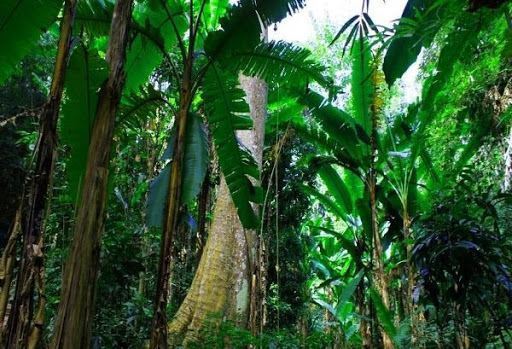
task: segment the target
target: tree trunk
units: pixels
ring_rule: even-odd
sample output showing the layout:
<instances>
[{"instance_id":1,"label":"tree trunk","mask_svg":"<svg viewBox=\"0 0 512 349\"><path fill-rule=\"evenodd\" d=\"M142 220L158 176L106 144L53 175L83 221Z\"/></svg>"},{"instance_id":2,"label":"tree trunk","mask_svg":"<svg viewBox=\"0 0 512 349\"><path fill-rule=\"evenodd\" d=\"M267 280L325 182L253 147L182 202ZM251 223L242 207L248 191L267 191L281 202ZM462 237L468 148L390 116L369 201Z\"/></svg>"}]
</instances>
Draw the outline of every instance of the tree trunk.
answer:
<instances>
[{"instance_id":1,"label":"tree trunk","mask_svg":"<svg viewBox=\"0 0 512 349\"><path fill-rule=\"evenodd\" d=\"M50 348L55 349L60 348L64 349L89 348L90 344L90 333L94 312L94 301L96 280L99 268L99 262L102 232L104 227L104 216L109 168L109 162L117 109L120 101L125 79L124 67L129 25L131 18L133 0L118 0L115 5L111 26L107 60L109 67L109 77L100 91L96 114L88 154L88 159L80 203L78 209L73 241L69 256L64 269L61 297L56 320L53 339Z\"/></svg>"},{"instance_id":2,"label":"tree trunk","mask_svg":"<svg viewBox=\"0 0 512 349\"><path fill-rule=\"evenodd\" d=\"M9 316L5 345L9 348L35 348L39 341L44 320L45 303L43 279L43 244L44 222L56 155L57 131L57 125L67 66L69 60L72 31L76 8L77 0L66 0L64 14L61 24L59 41L49 98L42 111L40 125L40 136L38 141L35 170L22 200L21 211L23 215L21 222L21 230L23 237L23 247L14 300L11 312ZM34 290L37 284L38 300L35 319L33 314L34 302ZM8 292L8 284L5 291Z\"/></svg>"},{"instance_id":3,"label":"tree trunk","mask_svg":"<svg viewBox=\"0 0 512 349\"><path fill-rule=\"evenodd\" d=\"M7 313L7 307L10 294L10 287L12 280L14 266L16 262L16 247L17 241L21 233L21 208L18 207L15 218L9 231L9 239L4 249L0 263L0 281L2 288L0 295L0 326L2 337L5 338L4 334L6 329L5 317ZM1 342L5 342L2 338Z\"/></svg>"},{"instance_id":4,"label":"tree trunk","mask_svg":"<svg viewBox=\"0 0 512 349\"><path fill-rule=\"evenodd\" d=\"M358 312L360 316L360 322L359 331L361 335L362 341L361 349L368 349L372 347L372 334L371 327L367 319L368 319L370 315L369 313L368 304L366 301L364 280L361 280L357 287L355 295Z\"/></svg>"},{"instance_id":5,"label":"tree trunk","mask_svg":"<svg viewBox=\"0 0 512 349\"><path fill-rule=\"evenodd\" d=\"M185 70L181 88L179 113L176 119L176 127L177 133L172 160L171 172L169 178L169 187L167 196L166 213L164 224L156 289L154 318L151 331L150 348L167 348L168 339L166 310L169 292L169 286L171 273L171 269L174 264L172 260L172 247L178 223L178 219L180 211L182 178L182 166L185 149L185 144L187 121L190 107L193 97L193 81L192 79L194 58L193 47L193 40L191 40L189 51L185 65Z\"/></svg>"},{"instance_id":6,"label":"tree trunk","mask_svg":"<svg viewBox=\"0 0 512 349\"><path fill-rule=\"evenodd\" d=\"M371 106L371 130L370 145L371 149L370 158L370 166L367 178L370 201L373 247L373 260L375 264L373 267L373 273L376 284L384 305L389 311L390 307L390 297L389 292L388 277L385 272L384 259L384 250L382 245L379 227L376 195L377 185L377 172L376 167L378 152L377 140L378 132L378 125L382 110L381 110L383 102L381 96L380 86L382 82L382 74L379 70L377 63L380 59L376 59L375 64L376 67L371 75L374 91ZM381 336L384 349L390 349L394 347L391 339L381 326Z\"/></svg>"},{"instance_id":7,"label":"tree trunk","mask_svg":"<svg viewBox=\"0 0 512 349\"><path fill-rule=\"evenodd\" d=\"M256 249L256 232L243 229L239 219L228 188L223 177L218 192L213 218L208 237L201 259L192 284L186 297L174 319L169 326L170 341L173 346L183 342L185 346L200 340L200 330L206 327L210 319L215 328L221 319L228 319L233 321L239 326L243 327L247 326L249 318L249 301L254 268L250 263L255 261ZM247 95L253 121L253 130L245 131L239 131L237 135L241 143L250 150L257 162L261 166L263 150L264 124L266 116L267 98L267 87L264 81L254 78L241 77L240 82ZM220 316L220 318L211 318L211 316Z\"/></svg>"}]
</instances>

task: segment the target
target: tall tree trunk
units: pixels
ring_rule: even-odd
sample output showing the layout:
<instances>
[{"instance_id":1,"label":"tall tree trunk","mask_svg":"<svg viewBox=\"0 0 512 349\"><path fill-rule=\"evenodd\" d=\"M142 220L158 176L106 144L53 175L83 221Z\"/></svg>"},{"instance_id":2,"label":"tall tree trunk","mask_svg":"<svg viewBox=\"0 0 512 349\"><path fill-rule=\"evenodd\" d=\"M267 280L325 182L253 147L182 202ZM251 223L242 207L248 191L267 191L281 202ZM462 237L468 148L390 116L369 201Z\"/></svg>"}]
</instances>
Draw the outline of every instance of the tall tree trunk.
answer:
<instances>
[{"instance_id":1,"label":"tall tree trunk","mask_svg":"<svg viewBox=\"0 0 512 349\"><path fill-rule=\"evenodd\" d=\"M355 296L358 312L360 316L360 322L359 331L361 335L362 341L361 349L368 349L372 347L372 334L371 325L367 319L370 317L369 305L366 300L365 293L365 288L364 280L361 280L356 290Z\"/></svg>"},{"instance_id":2,"label":"tall tree trunk","mask_svg":"<svg viewBox=\"0 0 512 349\"><path fill-rule=\"evenodd\" d=\"M194 44L192 38L185 64L185 70L181 87L180 102L180 107L176 121L177 136L175 141L171 171L169 178L169 187L167 196L166 213L164 224L156 289L155 308L150 341L150 348L167 348L168 339L166 310L169 292L169 286L172 264L172 247L175 233L177 228L180 209L180 203L182 180L182 167L185 148L185 144L187 121L190 107L193 97L193 72L194 54L193 50Z\"/></svg>"},{"instance_id":3,"label":"tall tree trunk","mask_svg":"<svg viewBox=\"0 0 512 349\"><path fill-rule=\"evenodd\" d=\"M53 175L57 141L57 125L67 66L69 60L72 31L77 2L76 0L67 0L65 4L64 13L60 28L60 36L49 98L42 111L40 122L40 134L38 142L35 168L22 201L21 210L23 217L21 221L21 230L23 237L23 248L13 304L9 317L5 345L9 348L35 348L39 341L44 320L45 302L43 279L43 239L45 214ZM35 299L34 292L37 284L38 300L35 317L33 313ZM5 289L8 293L8 284Z\"/></svg>"},{"instance_id":4,"label":"tall tree trunk","mask_svg":"<svg viewBox=\"0 0 512 349\"><path fill-rule=\"evenodd\" d=\"M244 230L239 219L224 178L222 178L218 192L213 218L208 237L201 259L192 284L186 297L169 327L171 345L176 345L182 342L186 345L199 340L199 331L207 325L207 321L211 315L219 315L233 321L238 325L244 327L248 325L249 309L249 302L253 269L251 262L255 262L256 248L256 232ZM253 121L253 130L245 131L239 131L237 135L241 143L250 150L257 162L261 166L263 149L264 127L267 103L267 87L264 81L254 78L241 77L240 82L247 95Z\"/></svg>"},{"instance_id":5,"label":"tall tree trunk","mask_svg":"<svg viewBox=\"0 0 512 349\"><path fill-rule=\"evenodd\" d=\"M89 348L92 322L94 315L94 301L96 281L99 268L99 262L102 232L104 227L104 216L110 156L116 114L120 101L125 79L124 68L129 26L131 19L133 0L118 0L115 6L111 25L107 61L109 65L109 75L100 92L94 124L88 154L88 158L80 203L78 209L73 241L69 256L64 269L61 297L56 320L53 339L50 347L54 349L61 349Z\"/></svg>"},{"instance_id":6,"label":"tall tree trunk","mask_svg":"<svg viewBox=\"0 0 512 349\"><path fill-rule=\"evenodd\" d=\"M376 194L377 186L377 172L376 167L378 152L377 146L378 124L380 118L382 103L382 99L380 95L380 86L382 78L376 62L376 67L372 75L372 80L374 91L371 107L372 123L370 142L371 151L370 156L370 166L367 178L370 197L370 202L371 218L373 241L373 260L375 264L373 272L380 296L385 307L390 310L390 297L389 292L388 277L385 272L384 259L384 252L379 229ZM390 349L394 347L391 339L381 326L381 335L384 349Z\"/></svg>"}]
</instances>

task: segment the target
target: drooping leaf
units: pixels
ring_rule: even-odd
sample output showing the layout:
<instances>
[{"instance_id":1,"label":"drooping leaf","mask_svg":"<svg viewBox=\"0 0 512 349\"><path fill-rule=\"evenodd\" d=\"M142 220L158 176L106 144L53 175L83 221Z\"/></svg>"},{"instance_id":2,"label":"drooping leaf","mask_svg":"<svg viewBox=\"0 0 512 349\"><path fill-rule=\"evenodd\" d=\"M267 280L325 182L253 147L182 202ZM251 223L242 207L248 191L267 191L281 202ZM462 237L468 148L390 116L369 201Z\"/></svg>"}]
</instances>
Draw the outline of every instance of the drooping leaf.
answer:
<instances>
[{"instance_id":1,"label":"drooping leaf","mask_svg":"<svg viewBox=\"0 0 512 349\"><path fill-rule=\"evenodd\" d=\"M251 50L259 44L262 30L261 22L265 27L279 22L288 15L293 13L304 7L306 0L262 0L258 1L246 0L242 0L236 5L232 6L225 16L220 19L221 29L210 33L205 41L205 51L211 59L220 59L230 55L233 51L242 50Z\"/></svg>"},{"instance_id":2,"label":"drooping leaf","mask_svg":"<svg viewBox=\"0 0 512 349\"><path fill-rule=\"evenodd\" d=\"M136 93L141 86L148 82L148 78L153 71L160 63L162 59L162 54L158 48L148 38L138 34L137 36L129 48L127 54L125 67L126 77L126 81L124 87L124 94Z\"/></svg>"},{"instance_id":3,"label":"drooping leaf","mask_svg":"<svg viewBox=\"0 0 512 349\"><path fill-rule=\"evenodd\" d=\"M427 0L409 0L401 17L401 21L397 29L397 34L392 39L391 43L388 48L383 63L383 69L386 79L387 84L390 86L405 73L410 66L415 62L423 46L423 37L424 32L421 31L421 26L410 28L410 21L415 18L419 11L425 11L426 4L431 2Z\"/></svg>"},{"instance_id":4,"label":"drooping leaf","mask_svg":"<svg viewBox=\"0 0 512 349\"><path fill-rule=\"evenodd\" d=\"M344 305L348 302L356 290L364 275L364 271L362 268L345 286L338 300L337 310L337 314L339 314Z\"/></svg>"},{"instance_id":5,"label":"drooping leaf","mask_svg":"<svg viewBox=\"0 0 512 349\"><path fill-rule=\"evenodd\" d=\"M257 203L262 201L262 190L251 182L250 178L259 179L258 167L250 153L239 144L236 135L237 130L248 129L252 126L252 121L248 115L249 111L248 106L244 99L245 94L238 86L238 79L234 76L212 64L205 76L203 97L205 102L206 112L219 160L220 167L225 179L242 224L247 228L254 228L258 226L259 220L251 205L251 201Z\"/></svg>"},{"instance_id":6,"label":"drooping leaf","mask_svg":"<svg viewBox=\"0 0 512 349\"><path fill-rule=\"evenodd\" d=\"M166 204L166 200L168 192L170 172L171 167L169 163L152 182L149 190L146 214L146 224L150 227L163 227L164 212Z\"/></svg>"},{"instance_id":7,"label":"drooping leaf","mask_svg":"<svg viewBox=\"0 0 512 349\"><path fill-rule=\"evenodd\" d=\"M4 82L12 73L16 66L30 50L36 46L40 37L50 26L56 19L63 2L62 0L2 0L0 3L0 41L1 45L0 54L0 84Z\"/></svg>"},{"instance_id":8,"label":"drooping leaf","mask_svg":"<svg viewBox=\"0 0 512 349\"><path fill-rule=\"evenodd\" d=\"M321 167L318 173L326 186L328 190L329 195L333 196L338 204L342 204L344 206L346 213L351 213L353 209L352 204L352 199L350 193L348 189L345 185L341 177L332 166L326 165Z\"/></svg>"},{"instance_id":9,"label":"drooping leaf","mask_svg":"<svg viewBox=\"0 0 512 349\"><path fill-rule=\"evenodd\" d=\"M336 216L342 218L340 219L345 219L346 212L336 203L330 198L326 195L321 193L315 188L310 187L303 185L299 186L303 192L315 198L330 212Z\"/></svg>"},{"instance_id":10,"label":"drooping leaf","mask_svg":"<svg viewBox=\"0 0 512 349\"><path fill-rule=\"evenodd\" d=\"M205 127L199 115L191 113L188 119L185 142L185 149L183 161L182 174L181 203L187 204L194 200L199 193L207 171L209 162L209 154L208 139L205 131ZM169 138L168 146L163 157L164 160L171 160L164 168L151 184L148 198L147 211L147 222L148 226L161 227L163 223L163 219L169 185L170 169L172 165L172 155L176 136L176 131L174 127Z\"/></svg>"},{"instance_id":11,"label":"drooping leaf","mask_svg":"<svg viewBox=\"0 0 512 349\"><path fill-rule=\"evenodd\" d=\"M181 200L183 204L189 203L196 198L200 191L209 163L209 151L208 138L205 126L200 116L194 113L190 113L188 117L185 149L183 163L183 172L182 176L183 180L181 192ZM174 127L168 142L168 146L163 155L163 160L172 159L176 136L176 130Z\"/></svg>"},{"instance_id":12,"label":"drooping leaf","mask_svg":"<svg viewBox=\"0 0 512 349\"><path fill-rule=\"evenodd\" d=\"M99 57L95 51L89 50L83 45L78 45L72 55L67 74L65 86L66 90L66 98L62 108L61 135L62 143L70 147L70 156L66 166L69 183L69 193L73 203L78 197L81 187L81 183L84 175L91 133L95 117L98 98L98 92L102 84L108 76L107 66L105 61Z\"/></svg>"}]
</instances>

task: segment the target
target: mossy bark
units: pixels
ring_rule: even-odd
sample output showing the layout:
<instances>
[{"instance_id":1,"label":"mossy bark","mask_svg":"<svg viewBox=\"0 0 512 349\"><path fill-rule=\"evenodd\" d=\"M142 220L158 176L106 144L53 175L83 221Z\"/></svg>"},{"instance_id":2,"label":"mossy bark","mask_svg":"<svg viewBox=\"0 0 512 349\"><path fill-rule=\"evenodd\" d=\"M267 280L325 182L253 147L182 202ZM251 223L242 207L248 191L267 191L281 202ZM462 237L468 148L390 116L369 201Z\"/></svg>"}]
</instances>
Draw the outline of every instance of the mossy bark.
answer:
<instances>
[{"instance_id":1,"label":"mossy bark","mask_svg":"<svg viewBox=\"0 0 512 349\"><path fill-rule=\"evenodd\" d=\"M253 279L251 262L256 254L256 232L243 229L224 178L222 178L218 192L212 221L208 234L208 238L197 270L193 282L185 299L173 320L169 325L170 346L182 344L187 345L199 341L201 337L201 330L208 326L214 330L221 320L227 319L232 321L239 326L244 327L248 326L251 285ZM267 98L267 87L264 81L254 78L241 77L240 82L247 95L253 121L253 129L248 131L240 131L237 135L241 143L251 151L257 162L261 165L263 149L264 125L266 116Z\"/></svg>"},{"instance_id":2,"label":"mossy bark","mask_svg":"<svg viewBox=\"0 0 512 349\"><path fill-rule=\"evenodd\" d=\"M129 26L131 19L133 0L118 0L115 5L111 27L107 59L109 66L109 76L100 91L95 120L92 131L87 163L81 198L78 208L73 240L69 256L64 269L61 296L52 342L49 348L56 349L68 349L89 348L91 327L94 314L94 301L96 281L99 268L100 247L101 237L104 226L104 217L110 157L116 114L120 101L125 79L124 68Z\"/></svg>"}]
</instances>

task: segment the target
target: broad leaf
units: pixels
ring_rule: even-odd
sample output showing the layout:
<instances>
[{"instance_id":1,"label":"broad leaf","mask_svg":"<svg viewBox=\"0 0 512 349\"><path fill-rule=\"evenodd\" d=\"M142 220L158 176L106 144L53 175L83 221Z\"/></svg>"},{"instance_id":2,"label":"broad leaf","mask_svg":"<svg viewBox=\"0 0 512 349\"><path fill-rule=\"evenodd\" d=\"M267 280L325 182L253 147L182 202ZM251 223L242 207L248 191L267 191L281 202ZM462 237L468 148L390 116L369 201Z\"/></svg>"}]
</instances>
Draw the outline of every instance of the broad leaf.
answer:
<instances>
[{"instance_id":1,"label":"broad leaf","mask_svg":"<svg viewBox=\"0 0 512 349\"><path fill-rule=\"evenodd\" d=\"M12 73L17 64L36 46L40 37L55 21L62 4L62 0L2 0L0 3L0 42L2 46L0 50L0 84L4 82Z\"/></svg>"},{"instance_id":2,"label":"broad leaf","mask_svg":"<svg viewBox=\"0 0 512 349\"><path fill-rule=\"evenodd\" d=\"M321 167L318 173L326 186L329 194L333 196L338 204L342 204L344 206L346 213L351 213L353 209L352 204L352 199L349 191L341 177L332 166L326 165Z\"/></svg>"},{"instance_id":3,"label":"broad leaf","mask_svg":"<svg viewBox=\"0 0 512 349\"><path fill-rule=\"evenodd\" d=\"M209 161L208 140L205 130L205 127L199 115L191 113L189 117L187 126L185 151L184 155L182 173L181 203L187 204L193 201L199 193L207 171ZM170 169L172 165L172 156L176 135L175 127L171 132L171 136L169 140L168 145L163 157L166 160L171 159L171 162L167 164L161 172L151 184L148 198L147 213L147 222L148 226L161 227L163 223L163 219L169 185Z\"/></svg>"},{"instance_id":4,"label":"broad leaf","mask_svg":"<svg viewBox=\"0 0 512 349\"><path fill-rule=\"evenodd\" d=\"M105 61L99 57L95 51L91 51L82 45L78 45L72 55L69 66L65 85L66 91L66 98L62 108L61 135L62 143L70 147L70 156L66 166L69 183L69 191L72 201L75 202L80 192L82 180L84 176L91 133L95 117L98 98L98 92L102 84L108 76L107 66Z\"/></svg>"}]
</instances>

